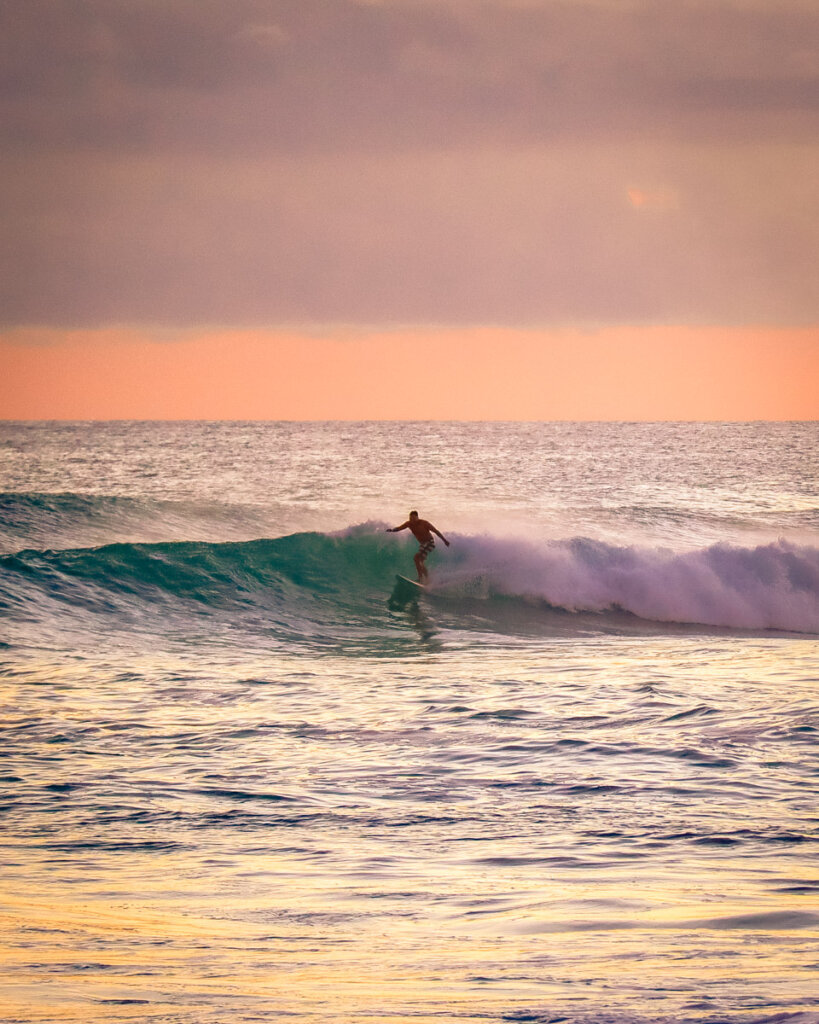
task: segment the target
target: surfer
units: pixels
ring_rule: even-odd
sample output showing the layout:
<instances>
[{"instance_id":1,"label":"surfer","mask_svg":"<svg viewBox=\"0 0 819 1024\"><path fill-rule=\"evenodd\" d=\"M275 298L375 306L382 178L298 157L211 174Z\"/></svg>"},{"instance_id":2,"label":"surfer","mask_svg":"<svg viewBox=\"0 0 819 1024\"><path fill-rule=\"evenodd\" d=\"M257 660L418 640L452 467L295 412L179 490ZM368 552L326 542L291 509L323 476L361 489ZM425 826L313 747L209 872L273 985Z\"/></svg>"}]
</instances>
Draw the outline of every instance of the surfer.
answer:
<instances>
[{"instance_id":1,"label":"surfer","mask_svg":"<svg viewBox=\"0 0 819 1024\"><path fill-rule=\"evenodd\" d=\"M425 564L426 558L435 547L434 534L440 538L448 548L450 542L429 522L419 518L418 512L414 510L409 513L409 519L399 527L389 528L385 532L400 532L408 527L419 544L419 549L414 558L419 583L423 583L429 576Z\"/></svg>"}]
</instances>

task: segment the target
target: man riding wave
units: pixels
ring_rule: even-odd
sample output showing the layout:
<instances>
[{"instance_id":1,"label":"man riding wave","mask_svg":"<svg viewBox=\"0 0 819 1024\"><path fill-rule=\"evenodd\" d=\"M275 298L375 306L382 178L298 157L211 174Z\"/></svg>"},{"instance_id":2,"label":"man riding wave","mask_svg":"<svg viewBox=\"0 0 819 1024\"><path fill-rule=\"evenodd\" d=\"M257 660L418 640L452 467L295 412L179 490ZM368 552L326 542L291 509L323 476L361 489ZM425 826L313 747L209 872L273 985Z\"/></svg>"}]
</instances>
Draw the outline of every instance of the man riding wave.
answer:
<instances>
[{"instance_id":1,"label":"man riding wave","mask_svg":"<svg viewBox=\"0 0 819 1024\"><path fill-rule=\"evenodd\" d=\"M408 528L419 543L419 549L414 558L419 583L423 584L428 579L428 572L425 565L425 561L427 557L435 547L435 542L433 534L439 537L447 547L451 544L430 522L419 518L418 512L414 510L409 513L409 519L400 526L393 528L388 528L385 532L399 532Z\"/></svg>"}]
</instances>

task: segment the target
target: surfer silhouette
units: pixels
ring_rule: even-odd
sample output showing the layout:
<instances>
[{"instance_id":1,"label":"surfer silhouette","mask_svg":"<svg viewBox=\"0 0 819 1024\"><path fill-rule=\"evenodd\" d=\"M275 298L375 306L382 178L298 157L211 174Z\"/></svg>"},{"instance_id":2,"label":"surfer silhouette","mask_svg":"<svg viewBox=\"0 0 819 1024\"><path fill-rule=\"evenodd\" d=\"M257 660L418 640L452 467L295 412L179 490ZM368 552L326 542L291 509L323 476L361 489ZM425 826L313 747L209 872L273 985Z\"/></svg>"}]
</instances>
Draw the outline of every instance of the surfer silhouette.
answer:
<instances>
[{"instance_id":1,"label":"surfer silhouette","mask_svg":"<svg viewBox=\"0 0 819 1024\"><path fill-rule=\"evenodd\" d=\"M414 510L409 513L409 519L400 526L393 528L388 528L385 532L400 532L408 527L419 544L419 549L414 558L419 583L424 583L428 577L428 572L425 565L426 558L435 547L433 534L439 537L447 547L451 544L430 522L419 518L418 512Z\"/></svg>"}]
</instances>

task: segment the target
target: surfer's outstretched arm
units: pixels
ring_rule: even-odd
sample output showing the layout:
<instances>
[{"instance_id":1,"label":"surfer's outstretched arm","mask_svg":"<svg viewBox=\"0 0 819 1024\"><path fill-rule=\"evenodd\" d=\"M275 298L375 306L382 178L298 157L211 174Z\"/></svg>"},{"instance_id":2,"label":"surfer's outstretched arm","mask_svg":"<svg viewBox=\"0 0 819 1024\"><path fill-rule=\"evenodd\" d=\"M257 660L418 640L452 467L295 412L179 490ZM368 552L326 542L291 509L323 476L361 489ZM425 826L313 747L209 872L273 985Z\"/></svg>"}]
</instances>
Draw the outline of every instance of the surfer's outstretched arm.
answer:
<instances>
[{"instance_id":1,"label":"surfer's outstretched arm","mask_svg":"<svg viewBox=\"0 0 819 1024\"><path fill-rule=\"evenodd\" d=\"M441 532L430 523L430 528L431 532L435 534L443 541L446 546L450 546L450 543L444 536Z\"/></svg>"},{"instance_id":2,"label":"surfer's outstretched arm","mask_svg":"<svg viewBox=\"0 0 819 1024\"><path fill-rule=\"evenodd\" d=\"M406 522L400 526L393 528L387 528L385 532L399 532L409 527L410 525L409 521Z\"/></svg>"}]
</instances>

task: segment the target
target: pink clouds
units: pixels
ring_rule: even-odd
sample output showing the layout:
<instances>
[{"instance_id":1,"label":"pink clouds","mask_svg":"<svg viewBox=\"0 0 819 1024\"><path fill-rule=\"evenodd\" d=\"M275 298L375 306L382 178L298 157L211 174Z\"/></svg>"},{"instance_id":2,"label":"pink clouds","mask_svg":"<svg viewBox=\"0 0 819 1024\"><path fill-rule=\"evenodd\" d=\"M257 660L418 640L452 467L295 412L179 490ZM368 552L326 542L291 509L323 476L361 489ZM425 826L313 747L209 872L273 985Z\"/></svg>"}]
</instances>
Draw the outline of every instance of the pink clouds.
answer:
<instances>
[{"instance_id":1,"label":"pink clouds","mask_svg":"<svg viewBox=\"0 0 819 1024\"><path fill-rule=\"evenodd\" d=\"M0 317L6 325L101 326L122 323L162 325L415 324L538 326L546 324L663 323L805 324L819 321L817 141L819 98L814 60L819 28L812 3L796 0L785 7L720 0L672 4L480 0L355 3L350 0L171 0L161 4L29 0L0 11L4 74L0 86L2 237L0 241Z\"/></svg>"}]
</instances>

